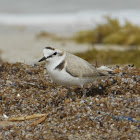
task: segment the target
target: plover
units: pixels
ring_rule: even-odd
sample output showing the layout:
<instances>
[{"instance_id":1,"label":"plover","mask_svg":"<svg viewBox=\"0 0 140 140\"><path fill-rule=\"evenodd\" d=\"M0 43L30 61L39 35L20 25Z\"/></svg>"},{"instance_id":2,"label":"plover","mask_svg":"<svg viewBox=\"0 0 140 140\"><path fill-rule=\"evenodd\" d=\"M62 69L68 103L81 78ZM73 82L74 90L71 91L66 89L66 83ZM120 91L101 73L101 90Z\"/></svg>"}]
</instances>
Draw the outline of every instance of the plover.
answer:
<instances>
[{"instance_id":1,"label":"plover","mask_svg":"<svg viewBox=\"0 0 140 140\"><path fill-rule=\"evenodd\" d=\"M84 96L86 96L86 93L84 89L84 85L91 82L95 81L99 78L106 77L104 76L109 76L112 71L113 70L104 67L96 68L83 59L70 53L64 51L59 49L57 49L50 47L45 47L45 49L43 51L44 57L39 60L39 62L46 60L46 68L49 75L53 81L54 82L60 85L64 85L68 87L69 89L68 96L72 98L72 95L70 89L71 86L80 86L82 87Z\"/></svg>"}]
</instances>

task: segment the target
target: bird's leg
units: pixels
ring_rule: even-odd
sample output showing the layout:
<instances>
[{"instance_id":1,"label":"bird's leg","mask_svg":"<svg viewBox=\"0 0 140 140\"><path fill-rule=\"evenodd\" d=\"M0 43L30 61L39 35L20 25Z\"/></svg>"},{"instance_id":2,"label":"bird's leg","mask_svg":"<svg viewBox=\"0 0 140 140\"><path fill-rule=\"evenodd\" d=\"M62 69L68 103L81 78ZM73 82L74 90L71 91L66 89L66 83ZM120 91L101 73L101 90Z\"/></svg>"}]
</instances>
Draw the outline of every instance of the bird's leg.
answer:
<instances>
[{"instance_id":1,"label":"bird's leg","mask_svg":"<svg viewBox=\"0 0 140 140\"><path fill-rule=\"evenodd\" d=\"M86 91L84 87L84 84L82 87L83 97L86 97Z\"/></svg>"},{"instance_id":2,"label":"bird's leg","mask_svg":"<svg viewBox=\"0 0 140 140\"><path fill-rule=\"evenodd\" d=\"M68 90L67 97L70 97L72 100L72 95L71 90L69 87Z\"/></svg>"}]
</instances>

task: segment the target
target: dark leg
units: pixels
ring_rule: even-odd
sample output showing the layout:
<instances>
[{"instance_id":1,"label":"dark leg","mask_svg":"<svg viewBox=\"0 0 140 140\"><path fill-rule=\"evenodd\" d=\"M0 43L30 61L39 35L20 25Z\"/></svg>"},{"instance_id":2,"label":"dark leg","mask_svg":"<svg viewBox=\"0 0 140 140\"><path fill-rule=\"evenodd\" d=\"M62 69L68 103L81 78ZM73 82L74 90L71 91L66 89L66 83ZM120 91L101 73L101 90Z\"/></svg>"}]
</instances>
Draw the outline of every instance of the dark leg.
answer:
<instances>
[{"instance_id":1,"label":"dark leg","mask_svg":"<svg viewBox=\"0 0 140 140\"><path fill-rule=\"evenodd\" d=\"M69 87L68 90L67 97L70 97L72 100L72 95L71 90Z\"/></svg>"},{"instance_id":2,"label":"dark leg","mask_svg":"<svg viewBox=\"0 0 140 140\"><path fill-rule=\"evenodd\" d=\"M83 97L86 97L86 91L84 87L84 84L82 87Z\"/></svg>"}]
</instances>

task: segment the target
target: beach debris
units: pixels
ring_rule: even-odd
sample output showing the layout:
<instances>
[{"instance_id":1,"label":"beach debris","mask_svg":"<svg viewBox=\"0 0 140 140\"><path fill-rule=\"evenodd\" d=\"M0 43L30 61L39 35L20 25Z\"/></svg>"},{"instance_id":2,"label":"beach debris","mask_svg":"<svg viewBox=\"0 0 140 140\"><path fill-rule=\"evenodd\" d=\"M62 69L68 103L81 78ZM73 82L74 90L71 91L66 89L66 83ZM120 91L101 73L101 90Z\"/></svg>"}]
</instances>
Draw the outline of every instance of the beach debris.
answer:
<instances>
[{"instance_id":1,"label":"beach debris","mask_svg":"<svg viewBox=\"0 0 140 140\"><path fill-rule=\"evenodd\" d=\"M140 123L140 120L133 119L132 117L128 116L113 116L111 117L117 120L117 121L124 120L128 120L128 121Z\"/></svg>"},{"instance_id":2,"label":"beach debris","mask_svg":"<svg viewBox=\"0 0 140 140\"><path fill-rule=\"evenodd\" d=\"M18 123L7 121L0 121L0 128L5 129L7 127L11 127L15 125L16 124Z\"/></svg>"},{"instance_id":3,"label":"beach debris","mask_svg":"<svg viewBox=\"0 0 140 140\"><path fill-rule=\"evenodd\" d=\"M119 65L116 65L116 67L114 71L114 73L117 73L115 74L119 73Z\"/></svg>"},{"instance_id":4,"label":"beach debris","mask_svg":"<svg viewBox=\"0 0 140 140\"><path fill-rule=\"evenodd\" d=\"M10 118L5 114L3 114L3 117L6 119Z\"/></svg>"},{"instance_id":5,"label":"beach debris","mask_svg":"<svg viewBox=\"0 0 140 140\"><path fill-rule=\"evenodd\" d=\"M10 118L7 120L12 121L22 121L36 118L47 116L47 114L34 114L32 115L26 116L16 117Z\"/></svg>"},{"instance_id":6,"label":"beach debris","mask_svg":"<svg viewBox=\"0 0 140 140\"><path fill-rule=\"evenodd\" d=\"M35 126L43 122L43 120L44 122L47 117L47 115L46 115L42 117L31 124L33 126Z\"/></svg>"}]
</instances>

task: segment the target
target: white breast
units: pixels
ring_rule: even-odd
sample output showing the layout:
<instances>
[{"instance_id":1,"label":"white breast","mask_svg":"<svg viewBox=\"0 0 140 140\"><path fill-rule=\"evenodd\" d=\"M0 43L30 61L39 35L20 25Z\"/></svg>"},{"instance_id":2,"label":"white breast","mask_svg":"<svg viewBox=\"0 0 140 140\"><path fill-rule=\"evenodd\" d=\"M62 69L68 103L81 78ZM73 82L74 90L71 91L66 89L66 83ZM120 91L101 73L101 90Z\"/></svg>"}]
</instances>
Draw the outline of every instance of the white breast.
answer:
<instances>
[{"instance_id":1,"label":"white breast","mask_svg":"<svg viewBox=\"0 0 140 140\"><path fill-rule=\"evenodd\" d=\"M71 76L70 74L65 71L65 69L61 70L62 71L51 69L47 69L49 75L53 81L54 82L60 85L71 86L81 86L81 88L84 84L94 81L93 79L87 79L89 78L83 79L76 77Z\"/></svg>"}]
</instances>

